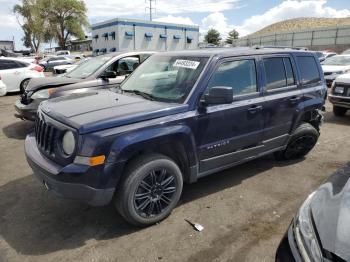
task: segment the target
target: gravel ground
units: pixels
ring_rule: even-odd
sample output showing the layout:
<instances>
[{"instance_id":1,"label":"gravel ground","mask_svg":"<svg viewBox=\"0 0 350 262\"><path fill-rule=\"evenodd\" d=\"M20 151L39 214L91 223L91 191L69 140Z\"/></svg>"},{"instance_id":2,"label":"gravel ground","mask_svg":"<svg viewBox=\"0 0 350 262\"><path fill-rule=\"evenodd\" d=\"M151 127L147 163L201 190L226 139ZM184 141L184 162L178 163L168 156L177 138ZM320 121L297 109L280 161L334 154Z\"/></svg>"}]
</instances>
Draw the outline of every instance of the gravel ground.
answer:
<instances>
[{"instance_id":1,"label":"gravel ground","mask_svg":"<svg viewBox=\"0 0 350 262\"><path fill-rule=\"evenodd\" d=\"M0 97L0 261L125 261L274 261L276 247L289 224L293 215L308 194L318 187L328 176L349 161L350 151L350 114L343 118L334 117L328 104L321 136L316 148L304 159L297 161L277 162L270 156L230 169L202 179L198 183L185 186L181 202L168 219L144 230L127 225L111 206L95 208L82 204L58 199L45 189L33 176L24 156L23 145L26 134L33 129L32 123L18 120L13 116L14 110L13 105L18 95ZM196 232L184 219L202 224L205 229L201 232Z\"/></svg>"}]
</instances>

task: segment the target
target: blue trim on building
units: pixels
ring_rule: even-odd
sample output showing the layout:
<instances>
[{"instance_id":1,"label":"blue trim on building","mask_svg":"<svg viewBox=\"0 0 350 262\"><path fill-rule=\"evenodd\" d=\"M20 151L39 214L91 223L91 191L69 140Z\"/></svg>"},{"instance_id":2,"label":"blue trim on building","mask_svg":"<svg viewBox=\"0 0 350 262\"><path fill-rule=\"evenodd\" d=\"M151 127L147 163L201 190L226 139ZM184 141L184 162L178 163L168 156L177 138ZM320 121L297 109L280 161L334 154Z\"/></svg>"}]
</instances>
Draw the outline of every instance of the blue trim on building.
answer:
<instances>
[{"instance_id":1,"label":"blue trim on building","mask_svg":"<svg viewBox=\"0 0 350 262\"><path fill-rule=\"evenodd\" d=\"M151 24L139 22L135 22L119 21L118 21L109 22L109 23L93 26L92 25L92 30L102 29L105 28L113 26L121 25L136 26L144 27L159 28L166 29L183 30L197 32L199 32L199 28L185 27L179 26L165 25L155 24Z\"/></svg>"}]
</instances>

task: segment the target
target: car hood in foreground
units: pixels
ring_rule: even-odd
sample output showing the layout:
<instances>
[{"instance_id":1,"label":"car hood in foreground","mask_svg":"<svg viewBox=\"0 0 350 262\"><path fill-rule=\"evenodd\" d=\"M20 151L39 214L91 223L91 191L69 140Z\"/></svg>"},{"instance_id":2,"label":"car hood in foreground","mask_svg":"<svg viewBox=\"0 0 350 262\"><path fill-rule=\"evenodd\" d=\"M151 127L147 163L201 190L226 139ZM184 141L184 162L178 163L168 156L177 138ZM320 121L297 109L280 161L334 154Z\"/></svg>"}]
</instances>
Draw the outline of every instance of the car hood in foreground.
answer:
<instances>
[{"instance_id":1,"label":"car hood in foreground","mask_svg":"<svg viewBox=\"0 0 350 262\"><path fill-rule=\"evenodd\" d=\"M107 91L92 91L86 93L69 95L51 99L41 103L39 109L53 118L61 122L76 128L80 134L88 133L128 124L130 124L173 114L185 112L189 106L182 104L165 103L147 100L139 96L131 94L119 94L115 92Z\"/></svg>"},{"instance_id":2,"label":"car hood in foreground","mask_svg":"<svg viewBox=\"0 0 350 262\"><path fill-rule=\"evenodd\" d=\"M34 78L30 80L26 89L26 91L30 92L31 91L35 91L40 89L57 87L75 83L82 81L84 81L82 79L70 78L63 76L61 77L50 77L38 78Z\"/></svg>"},{"instance_id":3,"label":"car hood in foreground","mask_svg":"<svg viewBox=\"0 0 350 262\"><path fill-rule=\"evenodd\" d=\"M346 261L350 261L350 183L349 179L350 175L350 162L343 168L342 168L329 178L328 181L319 188L312 199L311 208L317 231L321 240L322 248L340 257Z\"/></svg>"},{"instance_id":4,"label":"car hood in foreground","mask_svg":"<svg viewBox=\"0 0 350 262\"><path fill-rule=\"evenodd\" d=\"M330 73L342 71L348 70L350 69L350 65L343 66L333 65L322 65L322 68L325 73Z\"/></svg>"}]
</instances>

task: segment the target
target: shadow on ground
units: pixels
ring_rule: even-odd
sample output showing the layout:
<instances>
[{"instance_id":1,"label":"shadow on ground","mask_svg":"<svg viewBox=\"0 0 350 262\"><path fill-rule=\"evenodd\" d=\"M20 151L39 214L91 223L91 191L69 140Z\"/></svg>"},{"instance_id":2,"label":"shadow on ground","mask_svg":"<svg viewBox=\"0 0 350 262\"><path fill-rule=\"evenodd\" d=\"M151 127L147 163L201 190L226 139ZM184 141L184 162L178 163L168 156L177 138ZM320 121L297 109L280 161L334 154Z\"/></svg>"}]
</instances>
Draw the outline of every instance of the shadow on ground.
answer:
<instances>
[{"instance_id":1,"label":"shadow on ground","mask_svg":"<svg viewBox=\"0 0 350 262\"><path fill-rule=\"evenodd\" d=\"M335 124L350 125L350 110L349 110L346 115L342 117L338 117L333 114L333 112L329 111L325 112L324 115L324 120L325 122Z\"/></svg>"},{"instance_id":2,"label":"shadow on ground","mask_svg":"<svg viewBox=\"0 0 350 262\"><path fill-rule=\"evenodd\" d=\"M14 248L18 253L29 255L45 254L60 250L77 248L83 246L85 242L91 239L104 240L117 238L143 229L130 226L117 214L112 205L104 207L90 207L84 204L58 199L47 191L43 187L33 176L31 175L10 182L0 187L0 234L10 246ZM237 185L243 181L275 166L295 164L297 162L276 162L270 156L255 161L254 165L248 163L213 175L199 180L196 184L185 185L180 205Z\"/></svg>"},{"instance_id":3,"label":"shadow on ground","mask_svg":"<svg viewBox=\"0 0 350 262\"><path fill-rule=\"evenodd\" d=\"M25 139L26 135L32 131L34 130L34 122L28 121L19 121L6 126L2 129L3 132L8 138L21 140Z\"/></svg>"}]
</instances>

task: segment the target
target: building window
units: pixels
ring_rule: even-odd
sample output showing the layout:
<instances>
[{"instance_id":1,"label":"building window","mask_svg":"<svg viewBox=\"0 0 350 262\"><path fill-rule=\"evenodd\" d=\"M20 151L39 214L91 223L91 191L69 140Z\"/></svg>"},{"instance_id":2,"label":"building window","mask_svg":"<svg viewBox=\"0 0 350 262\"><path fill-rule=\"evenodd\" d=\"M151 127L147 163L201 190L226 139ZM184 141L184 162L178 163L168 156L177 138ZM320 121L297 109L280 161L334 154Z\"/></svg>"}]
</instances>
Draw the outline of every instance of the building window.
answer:
<instances>
[{"instance_id":1,"label":"building window","mask_svg":"<svg viewBox=\"0 0 350 262\"><path fill-rule=\"evenodd\" d=\"M127 38L132 38L134 35L135 34L131 31L127 31L126 30L125 35Z\"/></svg>"},{"instance_id":2,"label":"building window","mask_svg":"<svg viewBox=\"0 0 350 262\"><path fill-rule=\"evenodd\" d=\"M178 40L182 38L181 37L180 35L174 35L173 38L174 40Z\"/></svg>"},{"instance_id":3,"label":"building window","mask_svg":"<svg viewBox=\"0 0 350 262\"><path fill-rule=\"evenodd\" d=\"M102 35L105 39L106 42L108 39L108 33L105 33Z\"/></svg>"},{"instance_id":4,"label":"building window","mask_svg":"<svg viewBox=\"0 0 350 262\"><path fill-rule=\"evenodd\" d=\"M111 36L112 40L115 40L115 32L111 32L110 31L109 36Z\"/></svg>"},{"instance_id":5,"label":"building window","mask_svg":"<svg viewBox=\"0 0 350 262\"><path fill-rule=\"evenodd\" d=\"M145 33L145 37L148 38L152 38L153 36L153 34L151 33Z\"/></svg>"},{"instance_id":6,"label":"building window","mask_svg":"<svg viewBox=\"0 0 350 262\"><path fill-rule=\"evenodd\" d=\"M187 36L187 42L188 44L192 43L193 37L191 36Z\"/></svg>"},{"instance_id":7,"label":"building window","mask_svg":"<svg viewBox=\"0 0 350 262\"><path fill-rule=\"evenodd\" d=\"M160 34L160 38L163 39L167 39L167 35L165 34Z\"/></svg>"}]
</instances>

